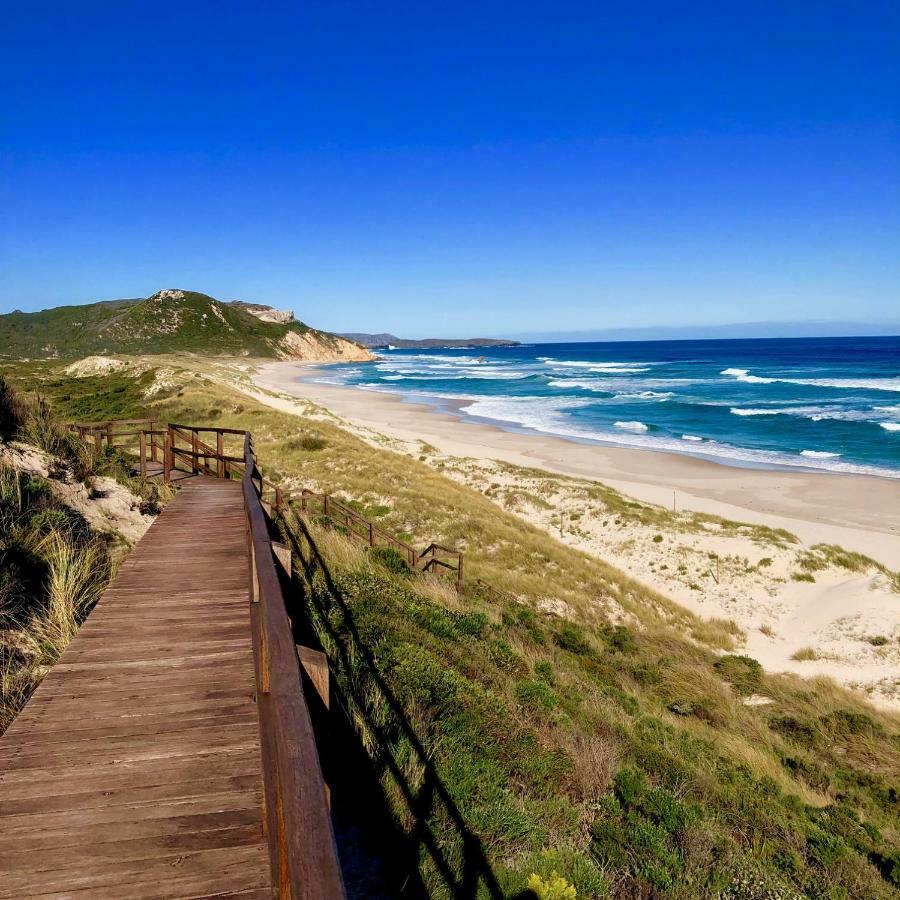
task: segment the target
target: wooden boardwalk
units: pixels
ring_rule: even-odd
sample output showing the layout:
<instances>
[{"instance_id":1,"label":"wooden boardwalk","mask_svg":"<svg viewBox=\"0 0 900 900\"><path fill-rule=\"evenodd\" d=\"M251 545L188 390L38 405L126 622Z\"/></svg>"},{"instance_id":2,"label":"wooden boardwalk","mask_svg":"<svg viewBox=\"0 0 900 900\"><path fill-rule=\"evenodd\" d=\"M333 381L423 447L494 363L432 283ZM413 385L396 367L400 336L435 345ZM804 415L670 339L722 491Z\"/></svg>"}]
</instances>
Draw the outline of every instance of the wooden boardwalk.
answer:
<instances>
[{"instance_id":1,"label":"wooden boardwalk","mask_svg":"<svg viewBox=\"0 0 900 900\"><path fill-rule=\"evenodd\" d=\"M179 492L125 561L118 575L63 656L0 741L0 898L129 898L272 897L268 844L263 831L263 783L248 583L247 521L240 482L195 476L182 482Z\"/></svg>"}]
</instances>

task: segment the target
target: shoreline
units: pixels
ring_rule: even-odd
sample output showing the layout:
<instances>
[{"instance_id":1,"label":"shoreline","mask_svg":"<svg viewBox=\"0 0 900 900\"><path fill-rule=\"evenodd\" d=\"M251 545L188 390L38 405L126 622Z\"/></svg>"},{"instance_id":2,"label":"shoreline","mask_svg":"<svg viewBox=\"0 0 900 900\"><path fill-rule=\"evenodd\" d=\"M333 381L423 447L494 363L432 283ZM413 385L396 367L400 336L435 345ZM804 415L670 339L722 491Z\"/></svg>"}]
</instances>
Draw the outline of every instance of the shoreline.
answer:
<instances>
[{"instance_id":1,"label":"shoreline","mask_svg":"<svg viewBox=\"0 0 900 900\"><path fill-rule=\"evenodd\" d=\"M310 380L321 365L281 361L257 367L251 379L258 387L317 403L353 423L408 442L426 442L447 455L497 461L599 481L637 500L670 508L699 512L744 522L789 530L805 543L836 544L871 557L894 570L900 569L900 481L868 475L828 473L807 469L786 470L731 465L691 455L576 441L558 436L507 430L452 410L410 400L401 395L319 383Z\"/></svg>"}]
</instances>

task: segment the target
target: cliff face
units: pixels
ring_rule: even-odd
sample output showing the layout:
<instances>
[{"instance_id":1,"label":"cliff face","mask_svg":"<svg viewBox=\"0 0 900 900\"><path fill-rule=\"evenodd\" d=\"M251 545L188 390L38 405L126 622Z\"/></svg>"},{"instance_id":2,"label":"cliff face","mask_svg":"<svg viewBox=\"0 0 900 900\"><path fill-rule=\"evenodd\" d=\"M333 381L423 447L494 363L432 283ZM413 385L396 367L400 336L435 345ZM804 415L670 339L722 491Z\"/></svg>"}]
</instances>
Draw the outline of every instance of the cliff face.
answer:
<instances>
[{"instance_id":1,"label":"cliff face","mask_svg":"<svg viewBox=\"0 0 900 900\"><path fill-rule=\"evenodd\" d=\"M280 358L321 362L344 361L368 361L376 358L372 352L354 342L327 333L310 331L304 333L288 332L279 343L278 354Z\"/></svg>"},{"instance_id":2,"label":"cliff face","mask_svg":"<svg viewBox=\"0 0 900 900\"><path fill-rule=\"evenodd\" d=\"M290 310L279 310L266 305L246 302L238 300L230 301L228 305L236 307L249 313L264 322L268 322L280 324L287 324L295 321L294 313Z\"/></svg>"}]
</instances>

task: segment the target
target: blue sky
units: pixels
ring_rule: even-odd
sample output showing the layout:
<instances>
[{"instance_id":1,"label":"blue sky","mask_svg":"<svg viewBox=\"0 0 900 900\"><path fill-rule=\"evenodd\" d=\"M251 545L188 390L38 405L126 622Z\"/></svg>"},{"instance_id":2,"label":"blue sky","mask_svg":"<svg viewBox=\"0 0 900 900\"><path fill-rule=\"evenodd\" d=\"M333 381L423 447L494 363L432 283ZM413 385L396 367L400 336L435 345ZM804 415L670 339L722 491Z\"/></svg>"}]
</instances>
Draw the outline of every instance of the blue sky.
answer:
<instances>
[{"instance_id":1,"label":"blue sky","mask_svg":"<svg viewBox=\"0 0 900 900\"><path fill-rule=\"evenodd\" d=\"M145 295L167 286L291 307L308 322L327 329L463 336L808 319L896 323L900 318L900 17L896 3L346 3L6 3L0 45L0 311Z\"/></svg>"}]
</instances>

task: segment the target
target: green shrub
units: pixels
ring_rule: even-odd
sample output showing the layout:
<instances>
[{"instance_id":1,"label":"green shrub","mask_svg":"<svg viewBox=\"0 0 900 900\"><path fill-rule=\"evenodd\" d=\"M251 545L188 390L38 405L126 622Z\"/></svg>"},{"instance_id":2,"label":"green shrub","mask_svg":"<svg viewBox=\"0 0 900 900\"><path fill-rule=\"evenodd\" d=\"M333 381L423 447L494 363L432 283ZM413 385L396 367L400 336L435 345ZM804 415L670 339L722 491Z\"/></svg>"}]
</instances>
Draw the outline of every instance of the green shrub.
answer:
<instances>
[{"instance_id":1,"label":"green shrub","mask_svg":"<svg viewBox=\"0 0 900 900\"><path fill-rule=\"evenodd\" d=\"M409 577L411 574L411 569L407 561L398 551L391 547L376 547L369 550L369 558L376 563L382 566L394 574Z\"/></svg>"},{"instance_id":2,"label":"green shrub","mask_svg":"<svg viewBox=\"0 0 900 900\"><path fill-rule=\"evenodd\" d=\"M524 680L517 683L515 690L515 696L517 701L524 706L547 712L555 709L558 705L558 701L554 692L545 682L538 680Z\"/></svg>"},{"instance_id":3,"label":"green shrub","mask_svg":"<svg viewBox=\"0 0 900 900\"><path fill-rule=\"evenodd\" d=\"M26 416L26 408L20 396L1 375L0 378L0 440L7 441L17 437L24 424Z\"/></svg>"},{"instance_id":4,"label":"green shrub","mask_svg":"<svg viewBox=\"0 0 900 900\"><path fill-rule=\"evenodd\" d=\"M637 645L630 629L622 625L615 625L606 640L609 647L612 651L626 653L634 653L637 649Z\"/></svg>"},{"instance_id":5,"label":"green shrub","mask_svg":"<svg viewBox=\"0 0 900 900\"><path fill-rule=\"evenodd\" d=\"M530 892L539 900L576 900L577 894L576 888L565 879L554 872L546 881L537 874L533 874L528 878L527 886Z\"/></svg>"},{"instance_id":6,"label":"green shrub","mask_svg":"<svg viewBox=\"0 0 900 900\"><path fill-rule=\"evenodd\" d=\"M322 528L336 532L345 536L349 536L349 529L344 525L337 522L329 515L318 515L313 518L313 523Z\"/></svg>"},{"instance_id":7,"label":"green shrub","mask_svg":"<svg viewBox=\"0 0 900 900\"><path fill-rule=\"evenodd\" d=\"M810 723L791 716L776 716L769 721L769 728L796 744L806 747L814 747L818 740L818 730Z\"/></svg>"},{"instance_id":8,"label":"green shrub","mask_svg":"<svg viewBox=\"0 0 900 900\"><path fill-rule=\"evenodd\" d=\"M554 632L553 637L554 643L562 649L581 655L588 655L591 651L591 646L585 638L582 629L573 623L567 622L561 626Z\"/></svg>"},{"instance_id":9,"label":"green shrub","mask_svg":"<svg viewBox=\"0 0 900 900\"><path fill-rule=\"evenodd\" d=\"M757 660L745 655L725 655L718 658L714 663L714 667L725 680L729 682L737 693L744 696L748 696L756 692L761 684L763 673L763 668Z\"/></svg>"},{"instance_id":10,"label":"green shrub","mask_svg":"<svg viewBox=\"0 0 900 900\"><path fill-rule=\"evenodd\" d=\"M820 721L834 736L843 736L870 735L881 733L882 729L868 714L846 709L837 709L822 717Z\"/></svg>"},{"instance_id":11,"label":"green shrub","mask_svg":"<svg viewBox=\"0 0 900 900\"><path fill-rule=\"evenodd\" d=\"M534 668L535 674L538 679L551 686L554 684L553 665L548 661L544 660L536 663Z\"/></svg>"}]
</instances>

